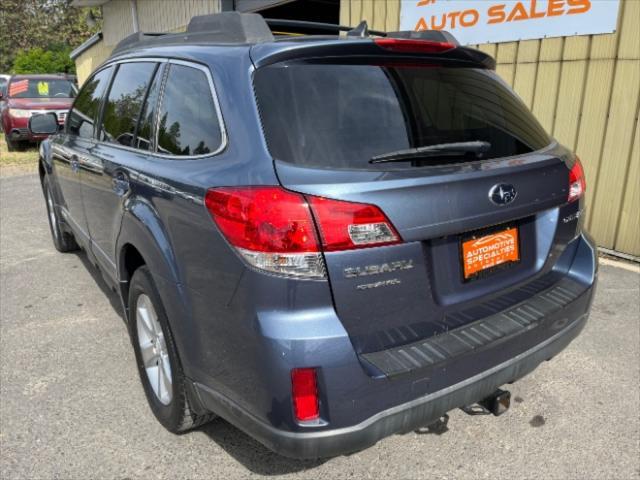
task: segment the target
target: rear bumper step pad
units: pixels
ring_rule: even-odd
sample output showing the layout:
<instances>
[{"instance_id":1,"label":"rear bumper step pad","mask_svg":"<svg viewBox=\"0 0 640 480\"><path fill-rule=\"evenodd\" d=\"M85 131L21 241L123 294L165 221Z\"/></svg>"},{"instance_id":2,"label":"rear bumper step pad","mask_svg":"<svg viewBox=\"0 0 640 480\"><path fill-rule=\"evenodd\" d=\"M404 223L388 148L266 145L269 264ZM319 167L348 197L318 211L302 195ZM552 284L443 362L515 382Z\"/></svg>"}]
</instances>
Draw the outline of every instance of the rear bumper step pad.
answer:
<instances>
[{"instance_id":1,"label":"rear bumper step pad","mask_svg":"<svg viewBox=\"0 0 640 480\"><path fill-rule=\"evenodd\" d=\"M578 298L588 287L568 278L564 278L551 287L525 301L503 311L477 321L424 340L381 351L361 354L360 358L373 365L388 377L404 374L423 368L430 368L436 365L519 334L537 327L547 317L561 310Z\"/></svg>"}]
</instances>

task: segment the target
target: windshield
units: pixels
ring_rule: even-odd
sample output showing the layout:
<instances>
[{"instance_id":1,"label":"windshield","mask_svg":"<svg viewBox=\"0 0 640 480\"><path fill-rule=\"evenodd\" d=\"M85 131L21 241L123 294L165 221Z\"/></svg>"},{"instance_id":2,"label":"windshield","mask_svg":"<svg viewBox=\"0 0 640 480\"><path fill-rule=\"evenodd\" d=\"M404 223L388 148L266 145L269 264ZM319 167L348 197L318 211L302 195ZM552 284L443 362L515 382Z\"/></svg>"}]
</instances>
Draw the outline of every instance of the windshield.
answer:
<instances>
[{"instance_id":1,"label":"windshield","mask_svg":"<svg viewBox=\"0 0 640 480\"><path fill-rule=\"evenodd\" d=\"M264 130L271 154L276 159L301 165L331 168L380 169L389 168L388 164L370 164L368 160L379 155L418 147L463 142L487 142L490 147L483 155L484 159L504 157L531 152L549 145L551 139L526 107L492 71L476 69L421 66L325 64L298 63L273 65L258 70L253 79Z\"/></svg>"},{"instance_id":2,"label":"windshield","mask_svg":"<svg viewBox=\"0 0 640 480\"><path fill-rule=\"evenodd\" d=\"M13 79L9 85L9 96L15 98L71 98L75 97L77 90L72 81L64 79L30 78L24 79Z\"/></svg>"}]
</instances>

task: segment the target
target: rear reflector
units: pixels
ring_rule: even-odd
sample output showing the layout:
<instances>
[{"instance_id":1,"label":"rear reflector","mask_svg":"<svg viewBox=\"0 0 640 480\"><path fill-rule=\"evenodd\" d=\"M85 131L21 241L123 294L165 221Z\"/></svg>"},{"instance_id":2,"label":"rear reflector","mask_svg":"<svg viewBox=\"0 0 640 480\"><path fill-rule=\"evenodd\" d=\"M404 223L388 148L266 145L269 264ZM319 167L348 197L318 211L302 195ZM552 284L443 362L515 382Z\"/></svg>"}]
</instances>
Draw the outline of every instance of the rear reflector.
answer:
<instances>
[{"instance_id":1,"label":"rear reflector","mask_svg":"<svg viewBox=\"0 0 640 480\"><path fill-rule=\"evenodd\" d=\"M447 42L440 42L421 40L390 38L378 38L373 41L380 47L391 51L403 53L442 53L456 48L455 44Z\"/></svg>"},{"instance_id":2,"label":"rear reflector","mask_svg":"<svg viewBox=\"0 0 640 480\"><path fill-rule=\"evenodd\" d=\"M568 202L572 202L580 198L584 193L586 189L586 182L582 165L580 159L576 156L575 162L569 173L569 185Z\"/></svg>"},{"instance_id":3,"label":"rear reflector","mask_svg":"<svg viewBox=\"0 0 640 480\"><path fill-rule=\"evenodd\" d=\"M205 204L213 219L226 239L250 265L262 270L285 275L310 278L326 278L322 251L336 251L401 243L400 237L391 223L380 209L374 205L354 203L298 194L279 187L210 188L205 197ZM316 225L320 232L322 244L316 232Z\"/></svg>"},{"instance_id":4,"label":"rear reflector","mask_svg":"<svg viewBox=\"0 0 640 480\"><path fill-rule=\"evenodd\" d=\"M319 406L317 385L316 370L312 368L301 368L291 370L292 390L292 399L295 416L298 421L307 421L319 418Z\"/></svg>"}]
</instances>

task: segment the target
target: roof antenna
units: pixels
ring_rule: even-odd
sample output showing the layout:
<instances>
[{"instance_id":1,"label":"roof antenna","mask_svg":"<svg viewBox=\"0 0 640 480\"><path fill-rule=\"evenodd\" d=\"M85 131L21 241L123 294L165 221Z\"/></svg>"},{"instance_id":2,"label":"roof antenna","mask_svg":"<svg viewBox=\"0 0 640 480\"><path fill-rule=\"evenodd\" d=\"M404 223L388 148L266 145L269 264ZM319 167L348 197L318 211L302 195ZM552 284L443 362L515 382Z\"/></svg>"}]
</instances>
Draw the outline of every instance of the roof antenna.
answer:
<instances>
[{"instance_id":1,"label":"roof antenna","mask_svg":"<svg viewBox=\"0 0 640 480\"><path fill-rule=\"evenodd\" d=\"M346 35L350 37L367 37L369 36L369 32L367 22L364 20L358 24L358 26L348 31Z\"/></svg>"}]
</instances>

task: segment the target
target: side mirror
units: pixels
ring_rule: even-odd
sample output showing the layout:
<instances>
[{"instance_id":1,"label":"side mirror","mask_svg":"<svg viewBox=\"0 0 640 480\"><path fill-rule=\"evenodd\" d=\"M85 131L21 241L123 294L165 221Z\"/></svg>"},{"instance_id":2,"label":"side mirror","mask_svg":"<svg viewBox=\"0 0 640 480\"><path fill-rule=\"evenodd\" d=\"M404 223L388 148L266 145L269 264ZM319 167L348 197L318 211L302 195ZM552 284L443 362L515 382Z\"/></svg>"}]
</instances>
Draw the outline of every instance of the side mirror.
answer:
<instances>
[{"instance_id":1,"label":"side mirror","mask_svg":"<svg viewBox=\"0 0 640 480\"><path fill-rule=\"evenodd\" d=\"M1 90L0 92L0 100L2 100L4 96L3 92Z\"/></svg>"},{"instance_id":2,"label":"side mirror","mask_svg":"<svg viewBox=\"0 0 640 480\"><path fill-rule=\"evenodd\" d=\"M44 114L37 114L30 117L28 124L28 128L31 133L37 135L50 135L58 132L58 126L57 115L54 113L48 113Z\"/></svg>"}]
</instances>

